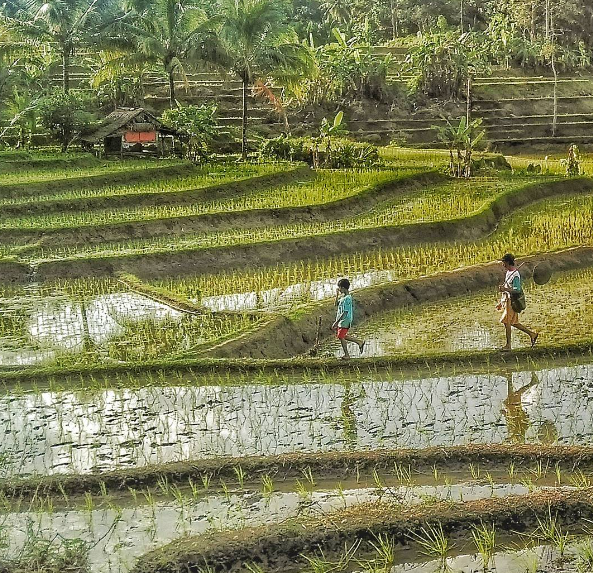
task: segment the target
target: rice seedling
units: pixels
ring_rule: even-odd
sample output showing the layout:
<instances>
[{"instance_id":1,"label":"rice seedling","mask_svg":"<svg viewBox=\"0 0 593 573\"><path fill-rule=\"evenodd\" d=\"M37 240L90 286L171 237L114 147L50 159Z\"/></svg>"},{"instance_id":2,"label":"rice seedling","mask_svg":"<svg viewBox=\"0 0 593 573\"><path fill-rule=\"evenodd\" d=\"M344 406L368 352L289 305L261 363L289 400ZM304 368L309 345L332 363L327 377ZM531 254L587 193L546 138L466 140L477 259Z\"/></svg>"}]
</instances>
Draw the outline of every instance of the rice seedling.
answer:
<instances>
[{"instance_id":1,"label":"rice seedling","mask_svg":"<svg viewBox=\"0 0 593 573\"><path fill-rule=\"evenodd\" d=\"M533 534L536 539L540 539L553 545L558 551L561 558L563 558L567 548L572 540L572 536L568 532L564 532L555 517L553 517L550 510L544 519L538 517L537 520L538 524L536 529Z\"/></svg>"},{"instance_id":2,"label":"rice seedling","mask_svg":"<svg viewBox=\"0 0 593 573\"><path fill-rule=\"evenodd\" d=\"M454 546L445 534L440 523L436 526L429 525L421 528L419 532L411 534L410 539L419 545L425 555L439 558L444 564L448 554Z\"/></svg>"},{"instance_id":3,"label":"rice seedling","mask_svg":"<svg viewBox=\"0 0 593 573\"><path fill-rule=\"evenodd\" d=\"M374 467L372 477L373 475L373 480L375 487L379 494L381 496L385 488L385 486L384 482L378 472L376 468L375 469Z\"/></svg>"},{"instance_id":4,"label":"rice seedling","mask_svg":"<svg viewBox=\"0 0 593 573\"><path fill-rule=\"evenodd\" d=\"M92 513L95 507L94 501L92 496L89 492L85 492L84 496L85 504L85 509L88 513Z\"/></svg>"},{"instance_id":5,"label":"rice seedling","mask_svg":"<svg viewBox=\"0 0 593 573\"><path fill-rule=\"evenodd\" d=\"M142 172L146 170L155 170L156 173L160 168L177 165L186 165L185 162L173 159L163 159L158 162L150 161L146 161L131 162L127 161L103 163L92 167L77 168L70 165L61 165L57 163L50 167L46 167L42 169L20 170L16 172L8 172L0 173L0 190L2 185L22 184L66 179L74 177L91 177L97 175L105 175L121 173L127 173Z\"/></svg>"},{"instance_id":6,"label":"rice seedling","mask_svg":"<svg viewBox=\"0 0 593 573\"><path fill-rule=\"evenodd\" d=\"M495 530L493 525L489 526L483 523L478 526L473 526L471 531L473 540L477 550L481 556L484 573L487 571L493 558L496 544L496 537Z\"/></svg>"},{"instance_id":7,"label":"rice seedling","mask_svg":"<svg viewBox=\"0 0 593 573\"><path fill-rule=\"evenodd\" d=\"M27 195L8 197L2 197L0 184L0 205L26 205L32 203L49 202L56 200L81 201L81 208L85 199L97 197L119 197L128 195L147 194L165 194L169 192L192 191L215 185L246 180L253 177L283 172L285 167L278 165L258 165L252 164L239 166L232 165L210 166L199 169L192 169L191 174L179 177L164 176L158 177L158 168L153 168L155 176L149 181L133 184L106 185L73 189L69 187L53 190L50 194L41 192L34 195ZM45 177L39 179L35 174L36 183L41 184L49 180ZM13 183L25 183L20 179L10 181ZM62 179L62 174L53 178Z\"/></svg>"},{"instance_id":8,"label":"rice seedling","mask_svg":"<svg viewBox=\"0 0 593 573\"><path fill-rule=\"evenodd\" d=\"M579 573L587 573L593 570L593 541L590 537L583 542L577 545L576 550L576 563L577 569Z\"/></svg>"},{"instance_id":9,"label":"rice seedling","mask_svg":"<svg viewBox=\"0 0 593 573\"><path fill-rule=\"evenodd\" d=\"M311 487L315 487L316 483L312 474L311 468L308 465L307 467L302 469L301 472L306 481Z\"/></svg>"},{"instance_id":10,"label":"rice seedling","mask_svg":"<svg viewBox=\"0 0 593 573\"><path fill-rule=\"evenodd\" d=\"M546 201L518 212L507 220L494 235L482 241L462 244L427 244L388 250L369 251L325 260L310 260L251 271L225 272L197 277L155 281L171 291L190 297L199 291L202 298L242 293L260 293L260 301L264 301L264 293L297 285L304 285L295 302L314 299L323 295L322 285L338 276L350 276L364 286L387 280L403 280L436 273L448 268L457 268L462 260L464 266L495 260L503 252L510 250L522 255L585 244L593 244L593 227L589 224L593 214L593 198L588 195L563 199ZM291 301L287 295L283 301Z\"/></svg>"},{"instance_id":11,"label":"rice seedling","mask_svg":"<svg viewBox=\"0 0 593 573\"><path fill-rule=\"evenodd\" d=\"M239 484L240 489L244 488L245 477L245 473L242 467L239 465L240 466L235 466L233 469L236 477Z\"/></svg>"},{"instance_id":12,"label":"rice seedling","mask_svg":"<svg viewBox=\"0 0 593 573\"><path fill-rule=\"evenodd\" d=\"M534 468L530 468L530 472L534 476L535 480L539 480L541 479L546 475L547 471L548 470L544 469L543 464L541 460L538 460Z\"/></svg>"},{"instance_id":13,"label":"rice seedling","mask_svg":"<svg viewBox=\"0 0 593 573\"><path fill-rule=\"evenodd\" d=\"M315 205L345 198L356 194L369 186L400 178L401 174L397 171L386 170L382 171L341 171L321 172L313 179L300 183L285 185L232 197L221 201L198 202L185 205L162 205L147 207L90 210L80 200L80 210L31 216L7 217L0 219L0 228L14 228L36 230L63 229L86 227L95 227L104 225L168 219L218 213L236 212L259 209ZM418 212L427 207L425 200L412 194L408 202L421 201ZM199 180L185 182L190 187L197 185ZM470 205L472 197L468 196L466 202ZM435 191L435 200L440 195Z\"/></svg>"},{"instance_id":14,"label":"rice seedling","mask_svg":"<svg viewBox=\"0 0 593 573\"><path fill-rule=\"evenodd\" d=\"M272 477L268 474L264 474L262 477L262 491L264 498L270 498L274 491L274 485Z\"/></svg>"},{"instance_id":15,"label":"rice seedling","mask_svg":"<svg viewBox=\"0 0 593 573\"><path fill-rule=\"evenodd\" d=\"M411 466L407 466L407 467L402 464L398 464L397 462L394 462L394 472L396 477L400 483L412 486Z\"/></svg>"},{"instance_id":16,"label":"rice seedling","mask_svg":"<svg viewBox=\"0 0 593 573\"><path fill-rule=\"evenodd\" d=\"M580 468L571 474L570 479L570 485L578 489L585 489L589 488L593 486L593 481L590 475L585 474Z\"/></svg>"},{"instance_id":17,"label":"rice seedling","mask_svg":"<svg viewBox=\"0 0 593 573\"><path fill-rule=\"evenodd\" d=\"M305 500L310 500L312 495L312 491L310 487L309 487L303 482L299 478L296 481L296 486L295 490L300 499Z\"/></svg>"},{"instance_id":18,"label":"rice seedling","mask_svg":"<svg viewBox=\"0 0 593 573\"><path fill-rule=\"evenodd\" d=\"M384 534L379 534L374 536L374 540L368 542L375 551L377 555L375 561L379 563L381 568L385 571L388 571L393 565L395 561L395 546L393 540Z\"/></svg>"}]
</instances>

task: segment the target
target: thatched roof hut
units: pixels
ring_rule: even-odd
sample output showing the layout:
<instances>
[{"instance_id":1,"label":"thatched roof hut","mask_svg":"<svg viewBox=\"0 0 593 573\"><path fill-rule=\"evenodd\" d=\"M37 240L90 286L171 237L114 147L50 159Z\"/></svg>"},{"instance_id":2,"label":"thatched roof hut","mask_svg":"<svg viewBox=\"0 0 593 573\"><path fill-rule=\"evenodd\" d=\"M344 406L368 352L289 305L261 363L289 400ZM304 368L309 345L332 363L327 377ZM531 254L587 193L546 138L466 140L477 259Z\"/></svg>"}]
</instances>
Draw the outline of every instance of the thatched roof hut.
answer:
<instances>
[{"instance_id":1,"label":"thatched roof hut","mask_svg":"<svg viewBox=\"0 0 593 573\"><path fill-rule=\"evenodd\" d=\"M104 119L100 126L91 132L80 136L79 139L83 145L91 148L102 142L104 155L161 155L169 152L174 147L174 139L178 136L177 132L163 125L161 121L149 112L142 108L118 108Z\"/></svg>"}]
</instances>

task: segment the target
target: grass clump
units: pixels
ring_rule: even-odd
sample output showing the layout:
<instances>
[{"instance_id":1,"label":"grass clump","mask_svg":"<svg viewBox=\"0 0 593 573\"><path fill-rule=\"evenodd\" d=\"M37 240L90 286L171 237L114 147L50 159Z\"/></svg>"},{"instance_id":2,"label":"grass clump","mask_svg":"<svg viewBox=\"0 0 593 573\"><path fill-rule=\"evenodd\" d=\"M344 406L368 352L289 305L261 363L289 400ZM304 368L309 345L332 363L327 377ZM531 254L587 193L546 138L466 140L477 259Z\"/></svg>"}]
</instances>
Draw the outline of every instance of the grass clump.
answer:
<instances>
[{"instance_id":1,"label":"grass clump","mask_svg":"<svg viewBox=\"0 0 593 573\"><path fill-rule=\"evenodd\" d=\"M83 540L78 539L68 540L57 535L52 539L47 539L30 534L25 543L16 556L11 558L5 557L0 557L0 573L91 573L88 557L89 547Z\"/></svg>"}]
</instances>

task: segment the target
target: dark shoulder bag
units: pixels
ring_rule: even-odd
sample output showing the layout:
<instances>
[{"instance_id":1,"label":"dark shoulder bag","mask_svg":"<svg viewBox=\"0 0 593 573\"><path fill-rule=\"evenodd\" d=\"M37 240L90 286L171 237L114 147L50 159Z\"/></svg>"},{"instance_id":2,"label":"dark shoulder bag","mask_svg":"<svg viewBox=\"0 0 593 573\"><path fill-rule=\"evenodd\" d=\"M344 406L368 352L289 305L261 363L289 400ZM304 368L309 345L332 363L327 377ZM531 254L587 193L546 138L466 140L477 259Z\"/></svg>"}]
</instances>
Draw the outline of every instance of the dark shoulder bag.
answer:
<instances>
[{"instance_id":1,"label":"dark shoulder bag","mask_svg":"<svg viewBox=\"0 0 593 573\"><path fill-rule=\"evenodd\" d=\"M517 313L523 312L526 308L526 298L522 286L521 284L521 289L517 292L510 292L511 304L511 308ZM511 285L512 287L512 280Z\"/></svg>"}]
</instances>

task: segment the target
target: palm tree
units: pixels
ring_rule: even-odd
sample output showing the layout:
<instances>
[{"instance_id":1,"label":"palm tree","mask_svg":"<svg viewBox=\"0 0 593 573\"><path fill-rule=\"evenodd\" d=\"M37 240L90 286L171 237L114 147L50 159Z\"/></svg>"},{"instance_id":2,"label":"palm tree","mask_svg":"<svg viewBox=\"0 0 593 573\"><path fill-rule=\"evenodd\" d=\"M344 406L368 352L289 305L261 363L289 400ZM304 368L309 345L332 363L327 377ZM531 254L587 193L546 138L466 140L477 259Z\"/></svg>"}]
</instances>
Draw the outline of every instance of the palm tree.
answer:
<instances>
[{"instance_id":1,"label":"palm tree","mask_svg":"<svg viewBox=\"0 0 593 573\"><path fill-rule=\"evenodd\" d=\"M204 10L190 0L131 0L136 14L121 26L126 38L121 38L111 43L129 51L125 61L130 65L153 63L162 65L168 78L170 107L177 107L175 92L175 76L186 77L185 66L190 59L208 61L217 59L218 39L216 32L218 18L210 18Z\"/></svg>"},{"instance_id":2,"label":"palm tree","mask_svg":"<svg viewBox=\"0 0 593 573\"><path fill-rule=\"evenodd\" d=\"M320 4L321 9L329 23L339 24L350 23L352 17L351 10L351 4L349 0L323 0Z\"/></svg>"},{"instance_id":3,"label":"palm tree","mask_svg":"<svg viewBox=\"0 0 593 573\"><path fill-rule=\"evenodd\" d=\"M314 61L309 49L298 42L295 32L288 23L286 5L280 0L221 0L221 8L223 20L221 36L225 45L226 57L229 68L242 80L242 158L246 160L247 152L248 88L258 80L270 77L280 78L285 82L308 73L313 69Z\"/></svg>"},{"instance_id":4,"label":"palm tree","mask_svg":"<svg viewBox=\"0 0 593 573\"><path fill-rule=\"evenodd\" d=\"M30 0L22 3L10 2L14 8L13 15L5 15L3 19L5 26L26 38L47 43L57 48L61 61L63 90L67 93L70 87L70 78L69 74L71 57L83 46L97 45L109 27L114 25L126 16L115 0Z\"/></svg>"}]
</instances>

